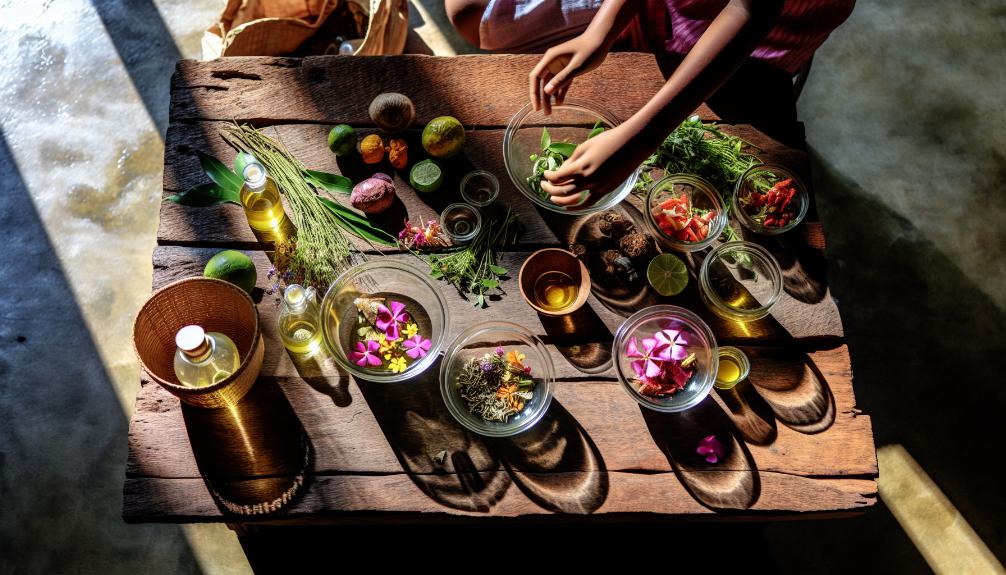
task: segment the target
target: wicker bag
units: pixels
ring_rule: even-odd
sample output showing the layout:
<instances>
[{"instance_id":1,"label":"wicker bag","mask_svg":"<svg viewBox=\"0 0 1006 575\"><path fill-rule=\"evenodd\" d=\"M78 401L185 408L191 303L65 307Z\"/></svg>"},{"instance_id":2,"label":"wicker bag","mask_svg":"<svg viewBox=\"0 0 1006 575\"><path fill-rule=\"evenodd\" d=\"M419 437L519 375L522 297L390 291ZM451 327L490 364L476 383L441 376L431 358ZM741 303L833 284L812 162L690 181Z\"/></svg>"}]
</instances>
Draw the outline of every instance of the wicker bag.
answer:
<instances>
[{"instance_id":1,"label":"wicker bag","mask_svg":"<svg viewBox=\"0 0 1006 575\"><path fill-rule=\"evenodd\" d=\"M134 322L133 333L134 348L142 368L153 380L184 402L197 407L216 408L235 405L251 388L259 375L264 359L264 343L255 304L248 294L233 284L218 279L195 277L174 282L153 293L141 308ZM229 377L211 386L196 388L181 385L174 373L175 335L180 328L191 324L201 325L205 330L223 333L234 341L241 358L239 369Z\"/></svg>"},{"instance_id":2,"label":"wicker bag","mask_svg":"<svg viewBox=\"0 0 1006 575\"><path fill-rule=\"evenodd\" d=\"M208 29L202 38L203 58L207 60L227 56L272 56L305 55L338 52L337 37L348 39L364 38L354 53L358 55L389 55L403 53L408 31L408 0L229 0L219 22Z\"/></svg>"}]
</instances>

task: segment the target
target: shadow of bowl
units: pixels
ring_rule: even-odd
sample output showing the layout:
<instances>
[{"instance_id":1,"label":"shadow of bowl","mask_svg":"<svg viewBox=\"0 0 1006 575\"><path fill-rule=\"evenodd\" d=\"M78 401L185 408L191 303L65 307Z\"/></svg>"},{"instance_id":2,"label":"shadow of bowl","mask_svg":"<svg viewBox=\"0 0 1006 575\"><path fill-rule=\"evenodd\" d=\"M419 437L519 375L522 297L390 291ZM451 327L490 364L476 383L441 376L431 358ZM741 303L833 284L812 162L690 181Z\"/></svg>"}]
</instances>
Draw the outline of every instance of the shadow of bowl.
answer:
<instances>
[{"instance_id":1,"label":"shadow of bowl","mask_svg":"<svg viewBox=\"0 0 1006 575\"><path fill-rule=\"evenodd\" d=\"M751 363L749 382L770 408L780 422L798 432L808 434L820 433L831 426L836 416L835 402L829 385L808 355L800 350L780 348L747 348L746 352Z\"/></svg>"},{"instance_id":2,"label":"shadow of bowl","mask_svg":"<svg viewBox=\"0 0 1006 575\"><path fill-rule=\"evenodd\" d=\"M589 374L601 373L608 370L612 364L611 352L613 337L608 327L590 306L584 306L570 314L558 317L539 314L539 318L549 340L570 364L580 371Z\"/></svg>"}]
</instances>

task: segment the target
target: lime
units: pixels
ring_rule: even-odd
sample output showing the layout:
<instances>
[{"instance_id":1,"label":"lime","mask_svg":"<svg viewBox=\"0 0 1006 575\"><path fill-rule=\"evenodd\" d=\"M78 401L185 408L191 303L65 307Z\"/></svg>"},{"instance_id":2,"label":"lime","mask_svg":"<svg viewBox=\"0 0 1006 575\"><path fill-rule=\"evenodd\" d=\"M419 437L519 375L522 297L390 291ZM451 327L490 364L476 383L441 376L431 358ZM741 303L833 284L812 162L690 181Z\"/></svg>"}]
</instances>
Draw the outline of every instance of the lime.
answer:
<instances>
[{"instance_id":1,"label":"lime","mask_svg":"<svg viewBox=\"0 0 1006 575\"><path fill-rule=\"evenodd\" d=\"M440 188L443 182L443 173L439 165L432 160L426 159L415 164L411 169L409 178L410 184L414 189L420 192L433 192Z\"/></svg>"},{"instance_id":2,"label":"lime","mask_svg":"<svg viewBox=\"0 0 1006 575\"><path fill-rule=\"evenodd\" d=\"M425 150L434 158L441 159L449 158L459 153L465 141L465 131L463 126L456 118L449 116L443 116L432 119L425 127L422 134L422 144Z\"/></svg>"},{"instance_id":3,"label":"lime","mask_svg":"<svg viewBox=\"0 0 1006 575\"><path fill-rule=\"evenodd\" d=\"M354 128L346 124L340 124L333 127L328 136L328 145L332 152L339 156L347 156L352 154L356 150L357 136Z\"/></svg>"},{"instance_id":4,"label":"lime","mask_svg":"<svg viewBox=\"0 0 1006 575\"><path fill-rule=\"evenodd\" d=\"M250 293L255 286L257 277L256 267L249 256L239 251L233 250L225 250L217 253L208 261L204 269L204 277L220 279L227 281Z\"/></svg>"},{"instance_id":5,"label":"lime","mask_svg":"<svg viewBox=\"0 0 1006 575\"><path fill-rule=\"evenodd\" d=\"M682 260L673 254L660 254L651 260L647 269L647 278L651 286L662 296L671 296L679 294L688 285L689 275L687 268Z\"/></svg>"},{"instance_id":6,"label":"lime","mask_svg":"<svg viewBox=\"0 0 1006 575\"><path fill-rule=\"evenodd\" d=\"M234 162L234 168L235 172L239 178L243 178L244 168L250 163L257 161L253 155L245 152L241 152L236 155Z\"/></svg>"}]
</instances>

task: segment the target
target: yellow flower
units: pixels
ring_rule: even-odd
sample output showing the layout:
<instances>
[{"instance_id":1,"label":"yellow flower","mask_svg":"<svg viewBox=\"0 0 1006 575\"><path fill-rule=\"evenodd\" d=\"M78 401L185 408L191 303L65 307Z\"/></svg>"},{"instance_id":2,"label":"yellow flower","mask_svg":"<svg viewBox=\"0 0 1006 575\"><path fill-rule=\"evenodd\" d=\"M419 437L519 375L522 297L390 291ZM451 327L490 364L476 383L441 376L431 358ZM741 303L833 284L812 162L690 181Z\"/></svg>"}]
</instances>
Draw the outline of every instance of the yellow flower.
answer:
<instances>
[{"instance_id":1,"label":"yellow flower","mask_svg":"<svg viewBox=\"0 0 1006 575\"><path fill-rule=\"evenodd\" d=\"M388 340L384 334L381 334L379 341L380 349L379 347L379 352L383 354L387 354L397 346L397 340Z\"/></svg>"},{"instance_id":2,"label":"yellow flower","mask_svg":"<svg viewBox=\"0 0 1006 575\"><path fill-rule=\"evenodd\" d=\"M391 359L389 367L393 373L400 373L405 371L407 367L405 359L401 357L396 357L398 358Z\"/></svg>"},{"instance_id":3,"label":"yellow flower","mask_svg":"<svg viewBox=\"0 0 1006 575\"><path fill-rule=\"evenodd\" d=\"M507 360L514 366L522 370L525 366L522 363L526 356L518 351L513 350L507 353Z\"/></svg>"},{"instance_id":4,"label":"yellow flower","mask_svg":"<svg viewBox=\"0 0 1006 575\"><path fill-rule=\"evenodd\" d=\"M414 336L418 333L418 326L412 322L408 322L403 330L404 334L404 338L410 338Z\"/></svg>"}]
</instances>

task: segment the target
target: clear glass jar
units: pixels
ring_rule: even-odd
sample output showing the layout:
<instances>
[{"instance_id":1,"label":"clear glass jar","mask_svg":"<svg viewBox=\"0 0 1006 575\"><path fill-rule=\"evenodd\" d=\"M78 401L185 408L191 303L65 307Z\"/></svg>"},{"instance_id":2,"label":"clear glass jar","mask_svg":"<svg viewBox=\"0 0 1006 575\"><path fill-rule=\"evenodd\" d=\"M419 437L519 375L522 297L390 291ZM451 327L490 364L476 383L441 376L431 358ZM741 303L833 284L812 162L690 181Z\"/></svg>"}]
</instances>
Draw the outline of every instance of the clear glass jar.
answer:
<instances>
[{"instance_id":1,"label":"clear glass jar","mask_svg":"<svg viewBox=\"0 0 1006 575\"><path fill-rule=\"evenodd\" d=\"M761 163L750 168L737 180L733 197L733 212L744 227L758 234L771 235L781 234L792 229L801 223L809 209L810 197L805 185L794 173L780 166ZM774 185L785 180L790 180L794 192L787 202L787 219L785 225L764 225L772 222L765 216L778 214L765 214L758 208L751 207L757 200L756 196L764 196Z\"/></svg>"},{"instance_id":2,"label":"clear glass jar","mask_svg":"<svg viewBox=\"0 0 1006 575\"><path fill-rule=\"evenodd\" d=\"M322 335L319 306L316 295L316 290L312 287L305 288L297 284L292 284L285 288L282 307L278 319L279 333L285 347L294 354L312 355L320 348L322 341Z\"/></svg>"},{"instance_id":3,"label":"clear glass jar","mask_svg":"<svg viewBox=\"0 0 1006 575\"><path fill-rule=\"evenodd\" d=\"M465 202L477 207L485 207L490 205L497 199L499 192L499 182L495 175L487 171L481 170L476 170L465 175L462 179L460 185L461 195Z\"/></svg>"},{"instance_id":4,"label":"clear glass jar","mask_svg":"<svg viewBox=\"0 0 1006 575\"><path fill-rule=\"evenodd\" d=\"M471 242L477 235L481 228L482 221L479 211L469 204L463 203L455 203L445 207L440 216L440 224L445 233L455 245L462 245Z\"/></svg>"},{"instance_id":5,"label":"clear glass jar","mask_svg":"<svg viewBox=\"0 0 1006 575\"><path fill-rule=\"evenodd\" d=\"M781 295L783 286L782 272L776 259L764 248L751 242L737 241L722 244L711 251L704 259L699 272L699 286L701 298L710 310L724 319L741 322L755 321L766 317Z\"/></svg>"},{"instance_id":6,"label":"clear glass jar","mask_svg":"<svg viewBox=\"0 0 1006 575\"><path fill-rule=\"evenodd\" d=\"M177 348L175 353L174 366L175 374L181 384L190 387L206 387L220 382L235 372L240 365L239 353L235 344L228 336L217 332L205 332L201 326L190 325L182 328L177 332L175 340Z\"/></svg>"},{"instance_id":7,"label":"clear glass jar","mask_svg":"<svg viewBox=\"0 0 1006 575\"><path fill-rule=\"evenodd\" d=\"M745 353L736 347L730 346L724 346L719 348L719 365L714 385L717 389L726 390L732 389L739 383L747 378L750 372L750 363Z\"/></svg>"}]
</instances>

